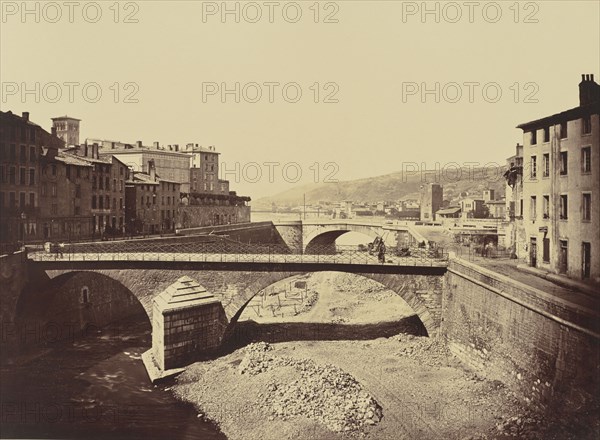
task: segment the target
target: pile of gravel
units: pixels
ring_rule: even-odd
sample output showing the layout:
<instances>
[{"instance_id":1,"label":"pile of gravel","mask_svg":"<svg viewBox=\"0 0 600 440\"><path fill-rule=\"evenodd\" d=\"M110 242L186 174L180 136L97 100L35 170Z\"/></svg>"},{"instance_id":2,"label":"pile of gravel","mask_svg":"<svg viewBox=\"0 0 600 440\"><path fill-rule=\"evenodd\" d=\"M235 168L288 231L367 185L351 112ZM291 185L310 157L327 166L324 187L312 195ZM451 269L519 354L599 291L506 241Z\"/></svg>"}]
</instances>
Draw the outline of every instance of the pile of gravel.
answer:
<instances>
[{"instance_id":1,"label":"pile of gravel","mask_svg":"<svg viewBox=\"0 0 600 440\"><path fill-rule=\"evenodd\" d=\"M391 339L402 343L400 350L396 353L400 356L410 358L431 366L438 366L447 365L452 356L446 345L440 340L433 338L424 337L407 334L399 334L390 338Z\"/></svg>"},{"instance_id":2,"label":"pile of gravel","mask_svg":"<svg viewBox=\"0 0 600 440\"><path fill-rule=\"evenodd\" d=\"M359 382L346 372L330 364L320 365L309 359L296 359L274 355L269 344L262 342L245 347L246 355L238 367L239 373L253 375L283 367L292 367L300 374L300 378L288 383L278 383L274 381L268 383L265 392L260 395L261 399L260 404L272 413L273 417L285 418L301 415L318 421L332 431L336 432L347 431L356 431L367 426L378 424L382 417L382 408L362 387Z\"/></svg>"}]
</instances>

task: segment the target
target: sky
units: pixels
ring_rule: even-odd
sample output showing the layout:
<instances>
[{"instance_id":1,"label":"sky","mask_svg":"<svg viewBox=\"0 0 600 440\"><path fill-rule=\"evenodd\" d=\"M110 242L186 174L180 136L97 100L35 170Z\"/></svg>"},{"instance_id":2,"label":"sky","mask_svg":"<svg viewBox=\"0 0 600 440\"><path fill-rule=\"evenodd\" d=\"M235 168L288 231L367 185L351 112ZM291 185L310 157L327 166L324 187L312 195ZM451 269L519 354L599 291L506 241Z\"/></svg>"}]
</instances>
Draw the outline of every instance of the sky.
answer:
<instances>
[{"instance_id":1,"label":"sky","mask_svg":"<svg viewBox=\"0 0 600 440\"><path fill-rule=\"evenodd\" d=\"M145 143L214 145L221 154L221 177L231 181L231 189L254 198L274 194L299 184L363 178L423 167L429 169L457 164L504 164L523 135L515 125L578 106L578 84L583 73L600 77L600 1L470 2L340 1L254 2L148 1L126 2L25 2L1 1L0 48L1 109L19 114L29 110L31 120L50 131L52 117L67 115L81 119L81 137Z\"/></svg>"}]
</instances>

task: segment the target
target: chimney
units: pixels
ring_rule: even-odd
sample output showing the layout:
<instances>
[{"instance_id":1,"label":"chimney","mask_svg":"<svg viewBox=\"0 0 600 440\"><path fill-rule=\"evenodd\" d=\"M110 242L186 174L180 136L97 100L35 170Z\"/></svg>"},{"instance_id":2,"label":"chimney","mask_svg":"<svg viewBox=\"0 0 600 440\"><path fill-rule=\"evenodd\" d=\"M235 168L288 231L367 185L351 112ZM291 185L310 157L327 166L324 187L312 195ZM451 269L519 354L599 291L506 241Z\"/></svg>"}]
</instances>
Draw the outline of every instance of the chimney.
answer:
<instances>
[{"instance_id":1,"label":"chimney","mask_svg":"<svg viewBox=\"0 0 600 440\"><path fill-rule=\"evenodd\" d=\"M156 148L158 150L160 146L160 145L159 141L154 141L153 144L154 148Z\"/></svg>"},{"instance_id":2,"label":"chimney","mask_svg":"<svg viewBox=\"0 0 600 440\"><path fill-rule=\"evenodd\" d=\"M137 148L142 148L142 141L136 141Z\"/></svg>"},{"instance_id":3,"label":"chimney","mask_svg":"<svg viewBox=\"0 0 600 440\"><path fill-rule=\"evenodd\" d=\"M52 126L51 129L51 134L54 136L58 135L57 134L57 130L55 126Z\"/></svg>"},{"instance_id":4,"label":"chimney","mask_svg":"<svg viewBox=\"0 0 600 440\"><path fill-rule=\"evenodd\" d=\"M179 146L178 144L174 144L173 146L175 151L177 151L175 152L179 151Z\"/></svg>"},{"instance_id":5,"label":"chimney","mask_svg":"<svg viewBox=\"0 0 600 440\"><path fill-rule=\"evenodd\" d=\"M96 159L100 158L99 157L99 147L98 143L94 143L93 145L92 152L92 157Z\"/></svg>"},{"instance_id":6,"label":"chimney","mask_svg":"<svg viewBox=\"0 0 600 440\"><path fill-rule=\"evenodd\" d=\"M88 157L88 147L87 143L85 144L84 145L84 156L87 157Z\"/></svg>"},{"instance_id":7,"label":"chimney","mask_svg":"<svg viewBox=\"0 0 600 440\"><path fill-rule=\"evenodd\" d=\"M588 105L595 102L600 101L600 85L595 83L593 74L582 74L582 80L579 86L579 94L580 106Z\"/></svg>"},{"instance_id":8,"label":"chimney","mask_svg":"<svg viewBox=\"0 0 600 440\"><path fill-rule=\"evenodd\" d=\"M151 181L156 181L156 174L155 163L153 159L150 159L148 163L148 168Z\"/></svg>"},{"instance_id":9,"label":"chimney","mask_svg":"<svg viewBox=\"0 0 600 440\"><path fill-rule=\"evenodd\" d=\"M22 112L22 117L25 121L29 121L29 112Z\"/></svg>"}]
</instances>

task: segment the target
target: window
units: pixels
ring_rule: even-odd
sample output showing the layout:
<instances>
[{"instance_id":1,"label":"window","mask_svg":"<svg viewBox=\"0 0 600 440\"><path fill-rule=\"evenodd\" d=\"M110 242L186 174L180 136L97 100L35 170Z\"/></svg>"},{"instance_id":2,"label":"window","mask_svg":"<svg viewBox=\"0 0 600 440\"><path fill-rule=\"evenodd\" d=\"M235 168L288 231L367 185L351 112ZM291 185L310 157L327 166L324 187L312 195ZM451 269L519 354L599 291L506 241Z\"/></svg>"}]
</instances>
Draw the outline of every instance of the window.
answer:
<instances>
[{"instance_id":1,"label":"window","mask_svg":"<svg viewBox=\"0 0 600 440\"><path fill-rule=\"evenodd\" d=\"M95 190L97 186L96 179L96 178L94 175L92 178L92 189Z\"/></svg>"},{"instance_id":2,"label":"window","mask_svg":"<svg viewBox=\"0 0 600 440\"><path fill-rule=\"evenodd\" d=\"M86 304L90 302L89 288L87 286L83 286L81 290L80 302L84 304Z\"/></svg>"},{"instance_id":3,"label":"window","mask_svg":"<svg viewBox=\"0 0 600 440\"><path fill-rule=\"evenodd\" d=\"M20 185L25 185L26 183L26 169L24 168L20 168L20 179L19 181Z\"/></svg>"},{"instance_id":4,"label":"window","mask_svg":"<svg viewBox=\"0 0 600 440\"><path fill-rule=\"evenodd\" d=\"M81 198L81 187L78 183L75 187L75 197L77 198Z\"/></svg>"},{"instance_id":5,"label":"window","mask_svg":"<svg viewBox=\"0 0 600 440\"><path fill-rule=\"evenodd\" d=\"M530 174L532 179L535 179L537 176L537 157L535 156L531 156L531 167Z\"/></svg>"},{"instance_id":6,"label":"window","mask_svg":"<svg viewBox=\"0 0 600 440\"><path fill-rule=\"evenodd\" d=\"M588 115L582 118L582 135L591 134L591 115Z\"/></svg>"},{"instance_id":7,"label":"window","mask_svg":"<svg viewBox=\"0 0 600 440\"><path fill-rule=\"evenodd\" d=\"M563 139L567 138L568 133L567 129L568 125L567 126L567 121L563 121L565 122L561 122L560 127L560 138Z\"/></svg>"},{"instance_id":8,"label":"window","mask_svg":"<svg viewBox=\"0 0 600 440\"><path fill-rule=\"evenodd\" d=\"M543 198L543 217L544 219L548 219L550 217L549 214L549 195L544 195Z\"/></svg>"},{"instance_id":9,"label":"window","mask_svg":"<svg viewBox=\"0 0 600 440\"><path fill-rule=\"evenodd\" d=\"M533 130L530 134L530 139L531 145L536 145L537 143L537 130Z\"/></svg>"},{"instance_id":10,"label":"window","mask_svg":"<svg viewBox=\"0 0 600 440\"><path fill-rule=\"evenodd\" d=\"M582 172L585 173L590 173L592 168L591 165L591 147L587 146L589 147L583 147L581 151L582 151L581 158Z\"/></svg>"},{"instance_id":11,"label":"window","mask_svg":"<svg viewBox=\"0 0 600 440\"><path fill-rule=\"evenodd\" d=\"M97 206L96 200L97 200L95 195L93 195L92 198L91 205L92 209L96 209L96 204Z\"/></svg>"},{"instance_id":12,"label":"window","mask_svg":"<svg viewBox=\"0 0 600 440\"><path fill-rule=\"evenodd\" d=\"M9 195L9 207L11 208L15 208L16 202L16 196L15 192L10 192Z\"/></svg>"},{"instance_id":13,"label":"window","mask_svg":"<svg viewBox=\"0 0 600 440\"><path fill-rule=\"evenodd\" d=\"M19 197L19 204L20 208L25 208L26 204L26 195L24 192L20 192Z\"/></svg>"},{"instance_id":14,"label":"window","mask_svg":"<svg viewBox=\"0 0 600 440\"><path fill-rule=\"evenodd\" d=\"M105 198L105 207L106 209L110 209L110 199L108 195L106 195Z\"/></svg>"},{"instance_id":15,"label":"window","mask_svg":"<svg viewBox=\"0 0 600 440\"><path fill-rule=\"evenodd\" d=\"M560 220L564 220L568 219L568 200L567 195L561 195L560 198Z\"/></svg>"},{"instance_id":16,"label":"window","mask_svg":"<svg viewBox=\"0 0 600 440\"><path fill-rule=\"evenodd\" d=\"M537 200L536 196L531 196L530 209L530 214L531 220L535 220L536 218L536 211L537 207L536 204Z\"/></svg>"},{"instance_id":17,"label":"window","mask_svg":"<svg viewBox=\"0 0 600 440\"><path fill-rule=\"evenodd\" d=\"M29 193L29 206L34 207L35 207L35 193Z\"/></svg>"},{"instance_id":18,"label":"window","mask_svg":"<svg viewBox=\"0 0 600 440\"><path fill-rule=\"evenodd\" d=\"M81 215L80 214L80 206L75 206L74 213L77 216Z\"/></svg>"},{"instance_id":19,"label":"window","mask_svg":"<svg viewBox=\"0 0 600 440\"><path fill-rule=\"evenodd\" d=\"M0 183L6 183L6 178L5 169L3 165L0 165Z\"/></svg>"},{"instance_id":20,"label":"window","mask_svg":"<svg viewBox=\"0 0 600 440\"><path fill-rule=\"evenodd\" d=\"M15 184L16 182L16 168L13 166L12 165L9 169L9 183L11 184Z\"/></svg>"},{"instance_id":21,"label":"window","mask_svg":"<svg viewBox=\"0 0 600 440\"><path fill-rule=\"evenodd\" d=\"M57 197L57 185L55 184L51 184L51 196L53 197Z\"/></svg>"},{"instance_id":22,"label":"window","mask_svg":"<svg viewBox=\"0 0 600 440\"><path fill-rule=\"evenodd\" d=\"M31 168L30 170L29 168L29 184L30 186L34 186L35 184L35 169Z\"/></svg>"},{"instance_id":23,"label":"window","mask_svg":"<svg viewBox=\"0 0 600 440\"><path fill-rule=\"evenodd\" d=\"M123 200L121 197L119 200L119 208L122 209L123 209Z\"/></svg>"},{"instance_id":24,"label":"window","mask_svg":"<svg viewBox=\"0 0 600 440\"><path fill-rule=\"evenodd\" d=\"M30 162L35 162L36 158L36 151L34 146L33 146L29 148L29 158Z\"/></svg>"},{"instance_id":25,"label":"window","mask_svg":"<svg viewBox=\"0 0 600 440\"><path fill-rule=\"evenodd\" d=\"M545 127L544 130L544 143L546 143L550 141L550 129L549 127Z\"/></svg>"},{"instance_id":26,"label":"window","mask_svg":"<svg viewBox=\"0 0 600 440\"><path fill-rule=\"evenodd\" d=\"M545 154L543 154L543 177L549 177L550 163L549 154L547 153Z\"/></svg>"},{"instance_id":27,"label":"window","mask_svg":"<svg viewBox=\"0 0 600 440\"><path fill-rule=\"evenodd\" d=\"M543 262L548 263L550 262L550 239L548 238L543 238Z\"/></svg>"},{"instance_id":28,"label":"window","mask_svg":"<svg viewBox=\"0 0 600 440\"><path fill-rule=\"evenodd\" d=\"M27 160L27 149L25 145L21 145L20 148L20 161L21 163L25 163Z\"/></svg>"},{"instance_id":29,"label":"window","mask_svg":"<svg viewBox=\"0 0 600 440\"><path fill-rule=\"evenodd\" d=\"M9 157L12 162L16 161L16 146L15 144L11 144L10 147L10 153Z\"/></svg>"},{"instance_id":30,"label":"window","mask_svg":"<svg viewBox=\"0 0 600 440\"><path fill-rule=\"evenodd\" d=\"M115 179L117 178L113 179L113 191L116 191L117 189L117 179Z\"/></svg>"},{"instance_id":31,"label":"window","mask_svg":"<svg viewBox=\"0 0 600 440\"><path fill-rule=\"evenodd\" d=\"M76 177L79 178L81 177L81 168L79 167L77 167L76 172Z\"/></svg>"},{"instance_id":32,"label":"window","mask_svg":"<svg viewBox=\"0 0 600 440\"><path fill-rule=\"evenodd\" d=\"M105 179L105 186L106 190L110 190L110 180L108 176Z\"/></svg>"},{"instance_id":33,"label":"window","mask_svg":"<svg viewBox=\"0 0 600 440\"><path fill-rule=\"evenodd\" d=\"M41 195L43 196L47 196L47 185L45 184L44 183L41 187Z\"/></svg>"},{"instance_id":34,"label":"window","mask_svg":"<svg viewBox=\"0 0 600 440\"><path fill-rule=\"evenodd\" d=\"M104 198L101 196L98 197L99 209L104 209Z\"/></svg>"},{"instance_id":35,"label":"window","mask_svg":"<svg viewBox=\"0 0 600 440\"><path fill-rule=\"evenodd\" d=\"M568 152L566 151L561 151L560 154L560 175L567 175L568 171Z\"/></svg>"},{"instance_id":36,"label":"window","mask_svg":"<svg viewBox=\"0 0 600 440\"><path fill-rule=\"evenodd\" d=\"M582 220L585 221L591 221L591 194L589 193L583 193L582 196Z\"/></svg>"},{"instance_id":37,"label":"window","mask_svg":"<svg viewBox=\"0 0 600 440\"><path fill-rule=\"evenodd\" d=\"M103 180L101 176L98 180L98 189L104 189Z\"/></svg>"}]
</instances>

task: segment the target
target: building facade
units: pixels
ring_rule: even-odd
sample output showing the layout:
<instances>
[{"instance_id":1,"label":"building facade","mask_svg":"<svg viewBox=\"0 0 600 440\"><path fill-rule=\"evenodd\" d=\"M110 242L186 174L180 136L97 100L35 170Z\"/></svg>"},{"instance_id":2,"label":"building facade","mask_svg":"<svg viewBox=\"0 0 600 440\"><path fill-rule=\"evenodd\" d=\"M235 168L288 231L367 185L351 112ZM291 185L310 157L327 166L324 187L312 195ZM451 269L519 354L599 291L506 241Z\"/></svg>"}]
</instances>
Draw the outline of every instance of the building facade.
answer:
<instances>
[{"instance_id":1,"label":"building facade","mask_svg":"<svg viewBox=\"0 0 600 440\"><path fill-rule=\"evenodd\" d=\"M150 234L174 232L177 222L180 197L180 182L160 178L151 159L147 165L148 173L140 172L131 172L126 183L125 219L127 231L132 234Z\"/></svg>"},{"instance_id":2,"label":"building facade","mask_svg":"<svg viewBox=\"0 0 600 440\"><path fill-rule=\"evenodd\" d=\"M149 173L148 164L151 160L155 165L157 174L163 179L169 180L180 183L181 193L189 193L190 187L190 154L179 151L179 145L175 145L161 146L158 142L154 142L153 146L144 146L140 140L133 144L125 144L117 142L102 140L92 140L88 139L86 143L90 145L95 143L99 145L100 149L100 156L114 156L135 172Z\"/></svg>"},{"instance_id":3,"label":"building facade","mask_svg":"<svg viewBox=\"0 0 600 440\"><path fill-rule=\"evenodd\" d=\"M219 153L215 151L214 147L203 148L197 144L187 144L185 152L190 154L190 193L197 193L222 194L228 194L229 190L229 185L228 181L219 179Z\"/></svg>"},{"instance_id":4,"label":"building facade","mask_svg":"<svg viewBox=\"0 0 600 440\"><path fill-rule=\"evenodd\" d=\"M460 201L460 205L462 218L486 218L488 215L484 199L472 198L465 198Z\"/></svg>"},{"instance_id":5,"label":"building facade","mask_svg":"<svg viewBox=\"0 0 600 440\"><path fill-rule=\"evenodd\" d=\"M29 119L29 112L23 112L21 116L8 112L0 112L0 209L2 213L2 220L0 224L0 243L10 243L39 241L49 237L49 229L43 227L51 222L47 198L41 194L42 183L47 173L59 174L65 165L55 159L64 143L60 138L46 131ZM57 211L57 218L64 214ZM58 196L58 187L55 192Z\"/></svg>"},{"instance_id":6,"label":"building facade","mask_svg":"<svg viewBox=\"0 0 600 440\"><path fill-rule=\"evenodd\" d=\"M516 243L517 254L531 265L577 279L600 281L600 142L599 131L600 87L593 79L593 75L584 75L579 86L580 105L557 114L521 124L517 127L523 130L523 158L521 210L523 220L515 226L519 229L515 235L524 239L524 243Z\"/></svg>"},{"instance_id":7,"label":"building facade","mask_svg":"<svg viewBox=\"0 0 600 440\"><path fill-rule=\"evenodd\" d=\"M92 166L91 175L91 191L90 206L92 218L92 236L121 235L125 232L125 184L128 178L129 168L116 157L111 155L100 156L98 144L89 145L85 144L67 149L69 153L87 162Z\"/></svg>"}]
</instances>

